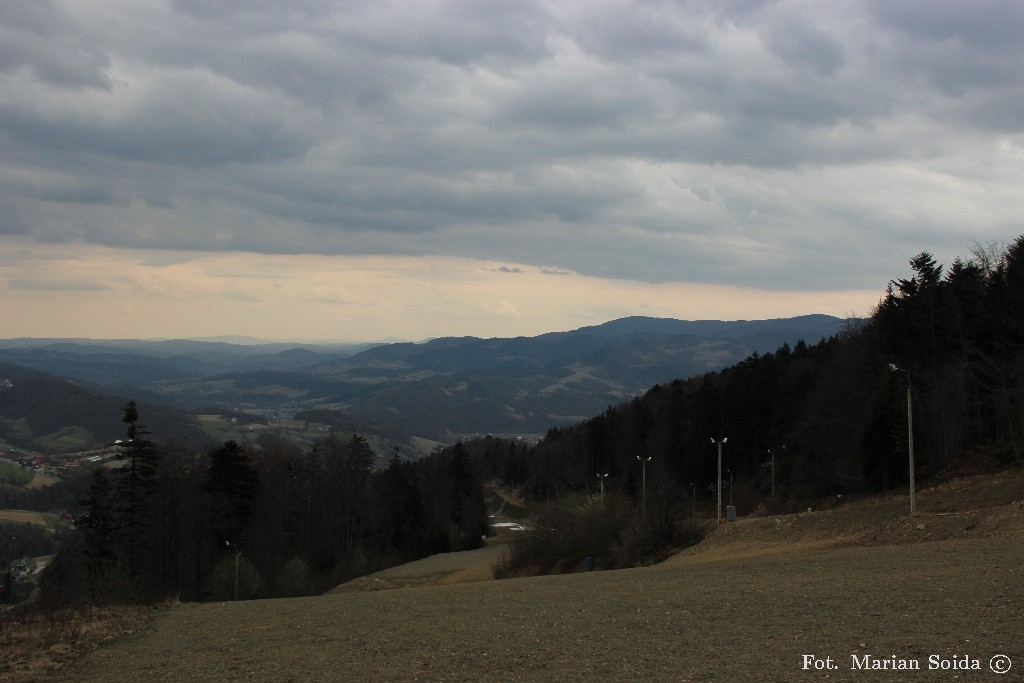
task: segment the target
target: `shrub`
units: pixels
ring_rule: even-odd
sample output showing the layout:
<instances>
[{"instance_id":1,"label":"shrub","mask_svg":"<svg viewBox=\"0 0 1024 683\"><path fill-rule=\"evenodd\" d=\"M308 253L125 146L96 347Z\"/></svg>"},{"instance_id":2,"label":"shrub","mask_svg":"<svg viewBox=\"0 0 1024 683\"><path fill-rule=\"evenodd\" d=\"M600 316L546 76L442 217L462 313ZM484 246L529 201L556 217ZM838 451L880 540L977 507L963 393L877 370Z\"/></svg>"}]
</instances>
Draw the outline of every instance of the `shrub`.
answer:
<instances>
[{"instance_id":1,"label":"shrub","mask_svg":"<svg viewBox=\"0 0 1024 683\"><path fill-rule=\"evenodd\" d=\"M293 557L283 567L277 581L277 595L284 597L293 597L309 595L314 592L313 581L307 564L301 557Z\"/></svg>"},{"instance_id":2,"label":"shrub","mask_svg":"<svg viewBox=\"0 0 1024 683\"><path fill-rule=\"evenodd\" d=\"M77 609L62 608L50 609L33 605L23 610L9 610L0 614L0 669L4 672L0 680L49 680L49 676L40 674L56 674L71 660L104 644L148 628L153 618L152 608L126 605L103 608L86 607Z\"/></svg>"},{"instance_id":3,"label":"shrub","mask_svg":"<svg viewBox=\"0 0 1024 683\"><path fill-rule=\"evenodd\" d=\"M211 600L231 600L235 598L237 585L237 599L253 599L261 597L264 591L263 580L249 559L243 555L237 558L233 556L224 557L203 580L204 591ZM236 573L236 558L237 560L237 576Z\"/></svg>"},{"instance_id":4,"label":"shrub","mask_svg":"<svg viewBox=\"0 0 1024 683\"><path fill-rule=\"evenodd\" d=\"M541 507L525 521L526 530L518 533L511 542L509 555L492 569L496 578L552 573L565 573L584 570L586 558L591 557L597 568L614 568L621 565L613 556L612 550L635 515L624 498L613 494L605 497L604 501L598 496L555 502Z\"/></svg>"}]
</instances>

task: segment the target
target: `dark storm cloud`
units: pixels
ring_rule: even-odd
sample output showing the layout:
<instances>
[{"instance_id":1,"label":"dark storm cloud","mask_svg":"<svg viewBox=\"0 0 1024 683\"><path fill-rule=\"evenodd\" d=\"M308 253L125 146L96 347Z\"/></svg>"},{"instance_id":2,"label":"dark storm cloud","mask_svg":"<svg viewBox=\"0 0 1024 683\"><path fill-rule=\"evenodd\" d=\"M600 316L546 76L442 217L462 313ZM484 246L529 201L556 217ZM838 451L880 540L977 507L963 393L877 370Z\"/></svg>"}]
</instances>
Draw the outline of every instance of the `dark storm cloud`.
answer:
<instances>
[{"instance_id":1,"label":"dark storm cloud","mask_svg":"<svg viewBox=\"0 0 1024 683\"><path fill-rule=\"evenodd\" d=\"M971 240L1009 239L1019 214L1024 87L1023 8L1018 2L532 2L488 3L471 0L378 3L161 0L76 2L12 2L0 16L0 145L0 233L132 247L298 253L457 255L650 281L699 280L784 288L879 287L920 248L961 255Z\"/></svg>"}]
</instances>

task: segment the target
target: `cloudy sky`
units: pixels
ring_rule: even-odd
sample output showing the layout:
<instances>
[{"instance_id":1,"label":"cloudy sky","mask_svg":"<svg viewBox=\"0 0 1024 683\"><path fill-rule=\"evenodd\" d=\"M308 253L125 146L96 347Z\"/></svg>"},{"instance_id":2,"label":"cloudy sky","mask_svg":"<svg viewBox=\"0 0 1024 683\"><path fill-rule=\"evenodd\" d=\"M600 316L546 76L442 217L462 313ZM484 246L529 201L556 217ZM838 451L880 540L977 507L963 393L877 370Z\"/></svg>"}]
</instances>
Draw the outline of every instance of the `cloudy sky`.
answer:
<instances>
[{"instance_id":1,"label":"cloudy sky","mask_svg":"<svg viewBox=\"0 0 1024 683\"><path fill-rule=\"evenodd\" d=\"M0 20L0 336L189 337L237 334L279 339L417 339L443 335L512 336L570 329L628 315L755 320L809 313L869 315L891 279L909 275L907 260L925 249L947 264L976 246L1008 242L1024 232L1024 5L1016 0L797 1L407 0L364 2L309 0L9 0Z\"/></svg>"}]
</instances>

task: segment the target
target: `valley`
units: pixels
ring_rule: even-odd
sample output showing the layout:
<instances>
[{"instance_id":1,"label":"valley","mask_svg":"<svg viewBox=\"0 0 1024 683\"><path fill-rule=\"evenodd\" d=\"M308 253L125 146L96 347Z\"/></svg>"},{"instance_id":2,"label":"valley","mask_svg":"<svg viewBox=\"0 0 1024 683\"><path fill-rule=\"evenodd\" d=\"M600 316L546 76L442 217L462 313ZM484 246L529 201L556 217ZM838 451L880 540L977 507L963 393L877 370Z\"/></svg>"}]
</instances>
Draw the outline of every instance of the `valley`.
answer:
<instances>
[{"instance_id":1,"label":"valley","mask_svg":"<svg viewBox=\"0 0 1024 683\"><path fill-rule=\"evenodd\" d=\"M718 370L754 354L772 352L783 344L812 343L838 334L853 323L829 316L812 315L782 320L750 321L687 321L636 317L572 331L509 339L443 338L423 342L334 346L271 344L238 345L221 342L117 340L0 340L0 376L17 383L0 388L0 438L36 451L54 453L94 448L120 436L116 410L129 399L146 406L146 424L156 437L195 443L204 439L250 441L269 429L307 445L322 428L363 433L385 454L397 446L409 457L422 457L438 443L448 444L470 435L502 434L541 435L552 427L576 423L645 392L653 385ZM229 426L215 419L216 414L233 421ZM110 406L104 415L95 409L100 405Z\"/></svg>"}]
</instances>

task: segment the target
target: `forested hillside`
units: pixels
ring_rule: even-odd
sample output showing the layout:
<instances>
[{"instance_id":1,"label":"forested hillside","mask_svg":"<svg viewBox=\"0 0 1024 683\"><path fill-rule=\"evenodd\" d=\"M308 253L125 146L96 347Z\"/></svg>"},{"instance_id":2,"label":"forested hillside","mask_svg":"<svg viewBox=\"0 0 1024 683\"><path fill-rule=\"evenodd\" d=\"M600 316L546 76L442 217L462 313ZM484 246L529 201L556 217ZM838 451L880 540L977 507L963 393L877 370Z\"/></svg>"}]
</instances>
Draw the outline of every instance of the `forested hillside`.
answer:
<instances>
[{"instance_id":1,"label":"forested hillside","mask_svg":"<svg viewBox=\"0 0 1024 683\"><path fill-rule=\"evenodd\" d=\"M82 448L111 443L124 435L118 416L125 400L111 394L101 392L76 382L12 364L0 363L0 438L13 445L43 452L56 452L74 450L73 444L64 443L64 434L72 429L81 430ZM211 441L201 432L194 417L157 403L144 403L147 422L165 441L180 441L195 447Z\"/></svg>"},{"instance_id":2,"label":"forested hillside","mask_svg":"<svg viewBox=\"0 0 1024 683\"><path fill-rule=\"evenodd\" d=\"M762 505L792 510L845 494L881 491L908 485L907 387L911 394L917 479L926 478L968 455L994 464L1020 462L1024 433L1024 240L1021 236L1004 251L976 249L972 258L943 267L927 252L911 259L912 275L891 282L871 320L816 344L784 345L773 353L755 354L725 370L652 387L643 397L606 409L602 414L568 428L552 429L534 449L490 439L468 444L485 474L521 488L532 500L551 500L569 492L596 492L602 482L608 492L622 492L637 502L646 466L647 511L657 543L671 542L681 519L688 519L696 506L707 514L716 495L717 446L712 440L723 441L723 489L742 514Z\"/></svg>"},{"instance_id":3,"label":"forested hillside","mask_svg":"<svg viewBox=\"0 0 1024 683\"><path fill-rule=\"evenodd\" d=\"M243 409L269 418L311 411L336 411L406 446L411 442L403 434L451 443L453 434L490 433L543 434L551 425L570 425L603 410L605 406L646 391L653 384L729 366L753 352L772 351L785 341L815 340L835 334L845 321L822 314L785 319L746 321L693 321L632 317L570 331L515 338L441 338L419 343L384 344L349 355L336 347L300 345L280 351L281 345L246 346L188 341L65 340L0 340L0 362L53 374L106 388L108 392L152 403L163 402L192 412ZM151 425L155 425L153 410L147 410Z\"/></svg>"}]
</instances>

